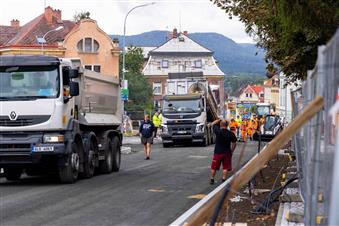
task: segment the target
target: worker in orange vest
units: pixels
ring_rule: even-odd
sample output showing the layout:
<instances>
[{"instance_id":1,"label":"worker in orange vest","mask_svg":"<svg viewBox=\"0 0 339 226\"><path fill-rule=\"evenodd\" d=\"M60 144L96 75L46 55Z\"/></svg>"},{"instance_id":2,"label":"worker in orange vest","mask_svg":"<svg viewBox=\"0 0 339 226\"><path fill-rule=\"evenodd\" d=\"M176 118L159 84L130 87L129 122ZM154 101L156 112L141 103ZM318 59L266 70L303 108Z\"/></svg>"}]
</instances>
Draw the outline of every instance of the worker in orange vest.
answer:
<instances>
[{"instance_id":1,"label":"worker in orange vest","mask_svg":"<svg viewBox=\"0 0 339 226\"><path fill-rule=\"evenodd\" d=\"M258 132L259 128L259 122L256 116L257 115L253 115L252 124L252 135L251 133L252 137L252 141L253 139L254 134Z\"/></svg>"},{"instance_id":2,"label":"worker in orange vest","mask_svg":"<svg viewBox=\"0 0 339 226\"><path fill-rule=\"evenodd\" d=\"M245 143L247 140L247 119L245 118L242 119L242 124L240 126L241 134L241 138Z\"/></svg>"},{"instance_id":3,"label":"worker in orange vest","mask_svg":"<svg viewBox=\"0 0 339 226\"><path fill-rule=\"evenodd\" d=\"M264 125L265 123L265 119L263 115L262 115L259 121L260 122L260 126Z\"/></svg>"},{"instance_id":4,"label":"worker in orange vest","mask_svg":"<svg viewBox=\"0 0 339 226\"><path fill-rule=\"evenodd\" d=\"M248 138L252 140L252 133L253 127L253 123L251 119L248 119L247 130L247 134Z\"/></svg>"},{"instance_id":5,"label":"worker in orange vest","mask_svg":"<svg viewBox=\"0 0 339 226\"><path fill-rule=\"evenodd\" d=\"M236 136L238 125L238 123L232 118L229 125L230 131L234 133Z\"/></svg>"}]
</instances>

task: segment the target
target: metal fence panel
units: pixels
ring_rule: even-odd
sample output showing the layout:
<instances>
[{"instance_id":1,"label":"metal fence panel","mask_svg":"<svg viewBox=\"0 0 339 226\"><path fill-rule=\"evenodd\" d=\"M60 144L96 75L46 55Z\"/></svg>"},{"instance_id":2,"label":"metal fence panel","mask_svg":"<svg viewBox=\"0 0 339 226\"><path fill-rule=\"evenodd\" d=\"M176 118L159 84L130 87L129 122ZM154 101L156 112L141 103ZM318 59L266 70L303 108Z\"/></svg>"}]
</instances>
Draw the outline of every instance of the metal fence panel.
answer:
<instances>
[{"instance_id":1,"label":"metal fence panel","mask_svg":"<svg viewBox=\"0 0 339 226\"><path fill-rule=\"evenodd\" d=\"M333 176L333 170L339 163L334 161L335 155L336 132L338 126L329 114L330 108L335 104L339 82L339 29L336 34L328 44L329 45L319 47L317 63L314 69L308 72L308 78L302 85L301 89L291 92L291 96L293 105L293 116L295 117L298 113L302 113L304 107L317 96L323 96L325 104L323 111L307 123L293 139L293 146L296 156L300 181L300 189L305 205L305 225L317 225L317 217L322 217L321 225L329 225L329 214L331 210L331 204L339 202L338 195L333 194L332 190ZM336 189L338 194L339 185L337 185Z\"/></svg>"}]
</instances>

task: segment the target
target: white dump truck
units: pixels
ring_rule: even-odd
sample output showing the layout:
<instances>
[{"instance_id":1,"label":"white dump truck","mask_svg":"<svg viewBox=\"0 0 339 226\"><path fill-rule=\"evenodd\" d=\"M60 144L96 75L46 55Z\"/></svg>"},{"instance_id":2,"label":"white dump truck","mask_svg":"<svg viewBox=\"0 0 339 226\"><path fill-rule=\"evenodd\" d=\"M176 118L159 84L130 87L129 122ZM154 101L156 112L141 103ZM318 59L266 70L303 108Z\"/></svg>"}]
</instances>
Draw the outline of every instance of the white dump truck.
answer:
<instances>
[{"instance_id":1,"label":"white dump truck","mask_svg":"<svg viewBox=\"0 0 339 226\"><path fill-rule=\"evenodd\" d=\"M176 79L168 80L169 88L172 84L175 89L177 94L171 92L163 97L162 110L162 133L161 135L164 148L180 142L186 142L199 143L204 146L214 143L214 136L211 128L208 124L218 118L218 105L210 88L206 79L193 77L194 78ZM178 90L182 90L179 93Z\"/></svg>"},{"instance_id":2,"label":"white dump truck","mask_svg":"<svg viewBox=\"0 0 339 226\"><path fill-rule=\"evenodd\" d=\"M7 180L19 180L23 172L29 175L33 175L50 173L58 175L62 183L73 183L81 176L88 179L93 176L96 169L102 173L110 173L120 169L122 136L121 130L122 120L120 89L118 78L83 69L79 59L70 59L47 56L27 56L21 55L9 56L0 56L0 168L4 168L4 174Z\"/></svg>"}]
</instances>

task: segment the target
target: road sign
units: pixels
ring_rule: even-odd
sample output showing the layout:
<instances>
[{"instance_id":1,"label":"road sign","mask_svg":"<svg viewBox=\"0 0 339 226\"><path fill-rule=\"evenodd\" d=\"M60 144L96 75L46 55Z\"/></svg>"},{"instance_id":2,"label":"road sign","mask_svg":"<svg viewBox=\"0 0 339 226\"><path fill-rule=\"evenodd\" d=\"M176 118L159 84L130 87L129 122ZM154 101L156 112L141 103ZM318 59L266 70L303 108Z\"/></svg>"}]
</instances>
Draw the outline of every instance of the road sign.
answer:
<instances>
[{"instance_id":1,"label":"road sign","mask_svg":"<svg viewBox=\"0 0 339 226\"><path fill-rule=\"evenodd\" d=\"M121 97L123 101L128 101L129 94L128 89L122 88L121 91Z\"/></svg>"}]
</instances>

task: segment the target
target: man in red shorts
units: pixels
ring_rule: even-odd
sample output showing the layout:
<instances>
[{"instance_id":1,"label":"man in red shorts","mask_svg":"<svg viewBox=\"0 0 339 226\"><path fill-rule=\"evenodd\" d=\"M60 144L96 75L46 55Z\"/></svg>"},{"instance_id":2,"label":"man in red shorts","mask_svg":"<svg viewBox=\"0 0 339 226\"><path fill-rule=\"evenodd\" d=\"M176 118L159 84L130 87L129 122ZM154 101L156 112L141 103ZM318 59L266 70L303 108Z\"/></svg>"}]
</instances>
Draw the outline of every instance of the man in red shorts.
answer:
<instances>
[{"instance_id":1,"label":"man in red shorts","mask_svg":"<svg viewBox=\"0 0 339 226\"><path fill-rule=\"evenodd\" d=\"M211 173L210 184L214 184L214 179L217 169L218 171L222 162L223 166L222 179L223 183L226 179L227 171L232 170L232 155L236 147L236 143L237 139L234 133L233 133L227 129L228 124L226 120L216 119L212 124L213 131L216 136L216 141L215 145L213 158L211 166Z\"/></svg>"}]
</instances>

